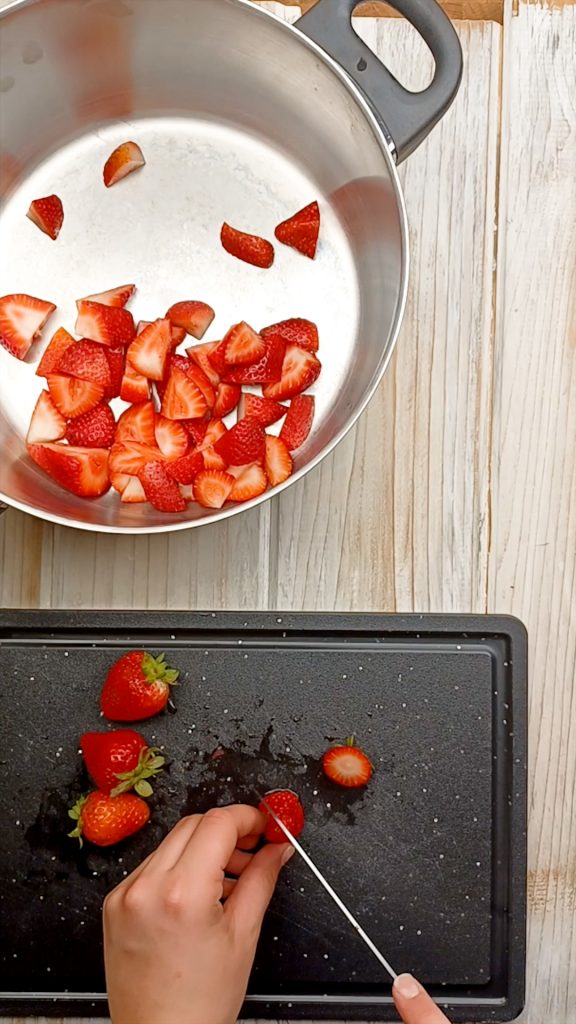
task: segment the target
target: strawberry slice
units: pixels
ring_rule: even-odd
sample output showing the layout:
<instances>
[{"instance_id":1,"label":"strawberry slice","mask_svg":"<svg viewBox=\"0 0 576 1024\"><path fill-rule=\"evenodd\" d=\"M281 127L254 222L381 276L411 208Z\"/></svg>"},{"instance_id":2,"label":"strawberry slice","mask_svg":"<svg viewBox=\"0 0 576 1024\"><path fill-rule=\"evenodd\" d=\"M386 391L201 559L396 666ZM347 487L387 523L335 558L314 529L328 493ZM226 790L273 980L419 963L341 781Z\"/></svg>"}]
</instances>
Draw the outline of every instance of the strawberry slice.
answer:
<instances>
[{"instance_id":1,"label":"strawberry slice","mask_svg":"<svg viewBox=\"0 0 576 1024\"><path fill-rule=\"evenodd\" d=\"M43 354L36 371L36 375L43 376L56 372L61 358L69 346L76 343L74 338L63 328L59 328L53 336Z\"/></svg>"},{"instance_id":2,"label":"strawberry slice","mask_svg":"<svg viewBox=\"0 0 576 1024\"><path fill-rule=\"evenodd\" d=\"M99 497L108 491L110 484L108 468L109 452L105 449L77 447L54 443L28 445L28 451L33 460L62 487L81 497L90 498Z\"/></svg>"},{"instance_id":3,"label":"strawberry slice","mask_svg":"<svg viewBox=\"0 0 576 1024\"><path fill-rule=\"evenodd\" d=\"M66 430L66 421L56 407L47 391L41 391L32 415L26 440L27 444L32 444L40 442L50 442L59 440L65 436Z\"/></svg>"},{"instance_id":4,"label":"strawberry slice","mask_svg":"<svg viewBox=\"0 0 576 1024\"><path fill-rule=\"evenodd\" d=\"M292 397L304 391L315 382L321 371L321 363L315 355L302 349L296 345L288 345L282 367L281 379L274 383L267 384L263 389L264 397L282 400Z\"/></svg>"},{"instance_id":5,"label":"strawberry slice","mask_svg":"<svg viewBox=\"0 0 576 1024\"><path fill-rule=\"evenodd\" d=\"M70 444L87 448L110 448L114 440L116 424L113 412L106 403L101 403L92 409L70 421L66 431L66 439Z\"/></svg>"},{"instance_id":6,"label":"strawberry slice","mask_svg":"<svg viewBox=\"0 0 576 1024\"><path fill-rule=\"evenodd\" d=\"M137 476L128 476L124 485L121 491L121 502L133 504L136 503L143 503L147 501L145 492L141 482Z\"/></svg>"},{"instance_id":7,"label":"strawberry slice","mask_svg":"<svg viewBox=\"0 0 576 1024\"><path fill-rule=\"evenodd\" d=\"M104 167L103 174L104 183L106 187L110 187L129 174L145 165L145 160L142 151L138 145L133 141L129 141L122 144L114 150L107 160Z\"/></svg>"},{"instance_id":8,"label":"strawberry slice","mask_svg":"<svg viewBox=\"0 0 576 1024\"><path fill-rule=\"evenodd\" d=\"M220 383L220 376L216 369L211 362L209 356L214 353L221 343L217 341L215 342L208 342L201 345L191 347L186 350L187 355L201 368L214 388Z\"/></svg>"},{"instance_id":9,"label":"strawberry slice","mask_svg":"<svg viewBox=\"0 0 576 1024\"><path fill-rule=\"evenodd\" d=\"M136 286L132 284L128 284L110 289L103 292L90 295L79 301L88 301L97 303L116 308L123 308L127 303L134 293Z\"/></svg>"},{"instance_id":10,"label":"strawberry slice","mask_svg":"<svg viewBox=\"0 0 576 1024\"><path fill-rule=\"evenodd\" d=\"M57 373L72 376L98 384L105 389L111 385L110 367L106 355L106 349L98 343L89 340L83 339L66 348L57 366Z\"/></svg>"},{"instance_id":11,"label":"strawberry slice","mask_svg":"<svg viewBox=\"0 0 576 1024\"><path fill-rule=\"evenodd\" d=\"M216 394L216 398L213 409L213 415L218 418L223 418L235 409L239 402L241 397L241 389L239 385L233 384L221 383L218 387Z\"/></svg>"},{"instance_id":12,"label":"strawberry slice","mask_svg":"<svg viewBox=\"0 0 576 1024\"><path fill-rule=\"evenodd\" d=\"M269 269L274 261L274 248L270 242L258 236L242 232L224 223L221 230L221 242L223 247L228 253L242 261L263 269Z\"/></svg>"},{"instance_id":13,"label":"strawberry slice","mask_svg":"<svg viewBox=\"0 0 576 1024\"><path fill-rule=\"evenodd\" d=\"M55 304L21 293L0 296L0 345L7 349L10 353L20 360L24 359L30 349L32 344L39 336L48 318L56 308Z\"/></svg>"},{"instance_id":14,"label":"strawberry slice","mask_svg":"<svg viewBox=\"0 0 576 1024\"><path fill-rule=\"evenodd\" d=\"M238 502L245 502L261 495L267 490L268 484L268 478L263 468L260 464L256 463L244 468L243 473L237 478L229 496L230 500Z\"/></svg>"},{"instance_id":15,"label":"strawberry slice","mask_svg":"<svg viewBox=\"0 0 576 1024\"><path fill-rule=\"evenodd\" d=\"M278 437L267 435L265 441L265 468L268 479L272 487L277 486L289 478L293 471L293 461L289 451L284 442Z\"/></svg>"},{"instance_id":16,"label":"strawberry slice","mask_svg":"<svg viewBox=\"0 0 576 1024\"><path fill-rule=\"evenodd\" d=\"M222 457L215 451L214 444L227 432L225 424L219 419L214 419L210 421L204 439L199 449L202 453L206 469L221 470L226 469L226 463Z\"/></svg>"},{"instance_id":17,"label":"strawberry slice","mask_svg":"<svg viewBox=\"0 0 576 1024\"><path fill-rule=\"evenodd\" d=\"M109 386L105 388L104 398L108 401L120 396L125 364L125 351L122 349L112 349L106 346L104 350L108 364L111 382Z\"/></svg>"},{"instance_id":18,"label":"strawberry slice","mask_svg":"<svg viewBox=\"0 0 576 1024\"><path fill-rule=\"evenodd\" d=\"M202 419L180 421L187 431L192 441L194 446L200 446L204 441L208 428L208 420L204 418Z\"/></svg>"},{"instance_id":19,"label":"strawberry slice","mask_svg":"<svg viewBox=\"0 0 576 1024\"><path fill-rule=\"evenodd\" d=\"M134 321L130 312L122 308L113 307L97 302L84 299L77 301L78 315L75 327L76 334L86 338L114 348L129 344L134 337L135 331Z\"/></svg>"},{"instance_id":20,"label":"strawberry slice","mask_svg":"<svg viewBox=\"0 0 576 1024\"><path fill-rule=\"evenodd\" d=\"M263 427L269 426L276 422L285 415L287 411L287 407L271 399L264 398L250 393L243 393L240 402L238 413L238 419L251 418L257 421Z\"/></svg>"},{"instance_id":21,"label":"strawberry slice","mask_svg":"<svg viewBox=\"0 0 576 1024\"><path fill-rule=\"evenodd\" d=\"M138 474L147 499L158 511L170 513L184 512L186 508L186 502L181 493L177 482L171 478L162 462L148 462Z\"/></svg>"},{"instance_id":22,"label":"strawberry slice","mask_svg":"<svg viewBox=\"0 0 576 1024\"><path fill-rule=\"evenodd\" d=\"M151 386L148 378L135 369L127 359L126 361L120 389L120 396L122 400L131 403L140 403L148 401L151 396Z\"/></svg>"},{"instance_id":23,"label":"strawberry slice","mask_svg":"<svg viewBox=\"0 0 576 1024\"><path fill-rule=\"evenodd\" d=\"M51 239L55 240L58 236L62 226L64 218L64 212L62 203L60 198L54 194L49 196L32 201L27 213L27 217L43 232L48 235Z\"/></svg>"},{"instance_id":24,"label":"strawberry slice","mask_svg":"<svg viewBox=\"0 0 576 1024\"><path fill-rule=\"evenodd\" d=\"M156 415L153 402L149 400L125 410L119 418L116 428L116 440L134 440L152 447L156 446L155 428L156 424Z\"/></svg>"},{"instance_id":25,"label":"strawberry slice","mask_svg":"<svg viewBox=\"0 0 576 1024\"><path fill-rule=\"evenodd\" d=\"M322 762L323 771L329 779L341 786L348 788L354 788L366 785L373 773L373 766L365 753L356 746L354 737L349 737L344 745L337 746L330 749L323 755Z\"/></svg>"},{"instance_id":26,"label":"strawberry slice","mask_svg":"<svg viewBox=\"0 0 576 1024\"><path fill-rule=\"evenodd\" d=\"M317 326L309 320L301 318L292 318L264 328L260 333L262 337L266 338L274 335L283 339L286 344L294 344L310 352L316 352L319 347L319 336Z\"/></svg>"},{"instance_id":27,"label":"strawberry slice","mask_svg":"<svg viewBox=\"0 0 576 1024\"><path fill-rule=\"evenodd\" d=\"M295 249L311 259L315 258L317 247L320 225L320 210L317 202L313 202L297 213L277 226L275 233L276 238L282 243Z\"/></svg>"},{"instance_id":28,"label":"strawberry slice","mask_svg":"<svg viewBox=\"0 0 576 1024\"><path fill-rule=\"evenodd\" d=\"M265 436L263 428L256 421L249 419L243 419L236 424L213 444L217 454L229 465L243 466L249 463L260 461L264 457L265 443Z\"/></svg>"},{"instance_id":29,"label":"strawberry slice","mask_svg":"<svg viewBox=\"0 0 576 1024\"><path fill-rule=\"evenodd\" d=\"M227 367L222 375L225 382L246 385L266 384L279 381L281 377L286 348L285 342L279 336L273 335L265 339L266 349L265 353L261 360L249 366Z\"/></svg>"},{"instance_id":30,"label":"strawberry slice","mask_svg":"<svg viewBox=\"0 0 576 1024\"><path fill-rule=\"evenodd\" d=\"M175 366L170 375L162 403L161 410L163 415L176 420L201 418L207 412L208 406L202 392L196 385L183 371Z\"/></svg>"},{"instance_id":31,"label":"strawberry slice","mask_svg":"<svg viewBox=\"0 0 576 1024\"><path fill-rule=\"evenodd\" d=\"M155 431L155 440L162 453L168 459L180 460L187 452L190 446L190 437L184 426L178 422L159 415L156 420Z\"/></svg>"},{"instance_id":32,"label":"strawberry slice","mask_svg":"<svg viewBox=\"0 0 576 1024\"><path fill-rule=\"evenodd\" d=\"M187 300L178 302L171 306L165 315L175 327L180 328L186 333L198 339L202 339L215 317L215 311L208 304L198 301Z\"/></svg>"},{"instance_id":33,"label":"strawberry slice","mask_svg":"<svg viewBox=\"0 0 576 1024\"><path fill-rule=\"evenodd\" d=\"M241 322L230 329L223 340L224 350L224 360L226 365L249 365L259 361L266 352L266 346L262 337L258 334L245 322Z\"/></svg>"},{"instance_id":34,"label":"strawberry slice","mask_svg":"<svg viewBox=\"0 0 576 1024\"><path fill-rule=\"evenodd\" d=\"M194 481L194 499L203 507L219 509L225 504L236 482L233 476L221 470L214 469L212 470L205 470L197 475Z\"/></svg>"},{"instance_id":35,"label":"strawberry slice","mask_svg":"<svg viewBox=\"0 0 576 1024\"><path fill-rule=\"evenodd\" d=\"M48 386L52 400L61 414L68 419L79 416L93 408L101 402L104 394L104 389L100 386L91 382L56 374L49 374L47 378Z\"/></svg>"},{"instance_id":36,"label":"strawberry slice","mask_svg":"<svg viewBox=\"0 0 576 1024\"><path fill-rule=\"evenodd\" d=\"M149 379L158 381L163 379L167 360L172 348L172 339L170 325L170 321L166 319L159 319L145 327L141 333L134 338L127 351L127 360L135 370Z\"/></svg>"},{"instance_id":37,"label":"strawberry slice","mask_svg":"<svg viewBox=\"0 0 576 1024\"><path fill-rule=\"evenodd\" d=\"M189 453L178 459L167 464L166 468L169 476L182 485L189 485L193 483L198 474L204 471L205 467L202 453L198 451L194 451Z\"/></svg>"},{"instance_id":38,"label":"strawberry slice","mask_svg":"<svg viewBox=\"0 0 576 1024\"><path fill-rule=\"evenodd\" d=\"M279 435L290 451L294 451L302 445L309 435L313 423L315 410L315 400L313 396L307 395L297 395L292 400L286 418Z\"/></svg>"}]
</instances>

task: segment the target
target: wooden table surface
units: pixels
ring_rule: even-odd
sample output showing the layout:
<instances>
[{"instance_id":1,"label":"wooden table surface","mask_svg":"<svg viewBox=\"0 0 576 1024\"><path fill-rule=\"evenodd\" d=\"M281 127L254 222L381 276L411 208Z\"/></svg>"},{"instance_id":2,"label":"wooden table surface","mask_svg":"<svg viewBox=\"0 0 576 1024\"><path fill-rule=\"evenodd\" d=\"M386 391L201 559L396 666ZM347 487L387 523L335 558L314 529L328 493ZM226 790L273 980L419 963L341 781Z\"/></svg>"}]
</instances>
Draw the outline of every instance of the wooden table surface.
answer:
<instances>
[{"instance_id":1,"label":"wooden table surface","mask_svg":"<svg viewBox=\"0 0 576 1024\"><path fill-rule=\"evenodd\" d=\"M378 394L356 429L322 465L280 498L222 525L151 539L92 535L51 526L10 510L0 521L0 605L7 607L441 611L514 613L527 623L531 644L530 722L529 937L528 994L523 1024L576 1024L576 85L576 5L515 0L443 1L446 8L472 16L457 25L467 58L463 87L448 117L401 170L411 227L412 269L409 304L397 352ZM428 71L426 49L401 20L358 18L359 32L413 86L421 85ZM294 21L297 9L268 3L282 17Z\"/></svg>"}]
</instances>

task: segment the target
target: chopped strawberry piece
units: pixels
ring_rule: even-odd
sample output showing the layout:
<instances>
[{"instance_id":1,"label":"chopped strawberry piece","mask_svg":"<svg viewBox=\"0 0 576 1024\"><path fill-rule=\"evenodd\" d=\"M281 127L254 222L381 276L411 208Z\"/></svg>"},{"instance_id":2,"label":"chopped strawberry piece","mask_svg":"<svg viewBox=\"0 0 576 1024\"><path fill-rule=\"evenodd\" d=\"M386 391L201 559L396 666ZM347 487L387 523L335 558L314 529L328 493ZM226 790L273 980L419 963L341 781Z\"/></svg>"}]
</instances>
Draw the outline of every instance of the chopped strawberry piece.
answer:
<instances>
[{"instance_id":1,"label":"chopped strawberry piece","mask_svg":"<svg viewBox=\"0 0 576 1024\"><path fill-rule=\"evenodd\" d=\"M131 284L120 286L99 293L87 296L82 300L77 301L89 301L117 308L123 308L135 292L135 285Z\"/></svg>"},{"instance_id":2,"label":"chopped strawberry piece","mask_svg":"<svg viewBox=\"0 0 576 1024\"><path fill-rule=\"evenodd\" d=\"M208 304L197 301L188 300L178 302L171 306L166 315L173 325L184 330L188 334L198 339L202 338L215 318L215 312Z\"/></svg>"},{"instance_id":3,"label":"chopped strawberry piece","mask_svg":"<svg viewBox=\"0 0 576 1024\"><path fill-rule=\"evenodd\" d=\"M225 343L224 356L225 363L229 365L248 365L259 361L265 353L267 347L262 337L258 334L245 322L241 322L230 329L223 340L223 346Z\"/></svg>"},{"instance_id":4,"label":"chopped strawberry piece","mask_svg":"<svg viewBox=\"0 0 576 1024\"><path fill-rule=\"evenodd\" d=\"M218 375L219 379L229 368L226 362L226 354L227 342L225 338L224 340L214 345L213 349L208 354L208 359L213 369Z\"/></svg>"},{"instance_id":5,"label":"chopped strawberry piece","mask_svg":"<svg viewBox=\"0 0 576 1024\"><path fill-rule=\"evenodd\" d=\"M121 383L120 396L122 400L131 403L140 403L148 401L151 395L151 386L148 378L135 369L127 359L125 363L124 371Z\"/></svg>"},{"instance_id":6,"label":"chopped strawberry piece","mask_svg":"<svg viewBox=\"0 0 576 1024\"><path fill-rule=\"evenodd\" d=\"M227 367L222 375L225 382L248 385L265 384L280 381L286 349L285 343L281 337L273 335L265 339L266 350L264 355L260 361L249 366Z\"/></svg>"},{"instance_id":7,"label":"chopped strawberry piece","mask_svg":"<svg viewBox=\"0 0 576 1024\"><path fill-rule=\"evenodd\" d=\"M79 416L93 408L101 402L104 394L104 389L100 386L91 382L61 375L51 374L46 377L52 400L62 415L68 419Z\"/></svg>"},{"instance_id":8,"label":"chopped strawberry piece","mask_svg":"<svg viewBox=\"0 0 576 1024\"><path fill-rule=\"evenodd\" d=\"M33 460L62 487L81 497L96 498L107 492L110 485L108 466L109 453L106 449L75 447L63 444L52 443L48 444L28 444L28 451Z\"/></svg>"},{"instance_id":9,"label":"chopped strawberry piece","mask_svg":"<svg viewBox=\"0 0 576 1024\"><path fill-rule=\"evenodd\" d=\"M233 476L221 470L206 470L197 475L194 481L194 498L203 507L219 509L225 504L236 482Z\"/></svg>"},{"instance_id":10,"label":"chopped strawberry piece","mask_svg":"<svg viewBox=\"0 0 576 1024\"><path fill-rule=\"evenodd\" d=\"M66 431L66 439L69 444L89 448L110 448L114 440L116 424L113 412L106 403L101 403L92 409L70 421Z\"/></svg>"},{"instance_id":11,"label":"chopped strawberry piece","mask_svg":"<svg viewBox=\"0 0 576 1024\"><path fill-rule=\"evenodd\" d=\"M163 381L157 383L157 388L160 398L162 398L166 387L171 370L175 367L179 369L197 386L204 396L207 404L211 410L216 400L216 393L210 380L204 371L196 362L189 357L176 354L171 356L166 368L165 377Z\"/></svg>"},{"instance_id":12,"label":"chopped strawberry piece","mask_svg":"<svg viewBox=\"0 0 576 1024\"><path fill-rule=\"evenodd\" d=\"M250 466L245 467L243 473L237 478L229 497L231 501L244 502L259 496L265 492L268 486L268 479L263 467L256 463Z\"/></svg>"},{"instance_id":13,"label":"chopped strawberry piece","mask_svg":"<svg viewBox=\"0 0 576 1024\"><path fill-rule=\"evenodd\" d=\"M121 491L121 503L143 503L147 501L146 495L141 482L137 476L127 476L125 484Z\"/></svg>"},{"instance_id":14,"label":"chopped strawberry piece","mask_svg":"<svg viewBox=\"0 0 576 1024\"><path fill-rule=\"evenodd\" d=\"M221 244L228 253L242 261L263 269L269 269L274 261L274 248L270 242L258 236L242 232L224 223L221 230Z\"/></svg>"},{"instance_id":15,"label":"chopped strawberry piece","mask_svg":"<svg viewBox=\"0 0 576 1024\"><path fill-rule=\"evenodd\" d=\"M169 476L163 462L148 462L139 473L139 478L142 484L147 499L158 511L170 513L184 512L186 508L186 502L182 496L177 482Z\"/></svg>"},{"instance_id":16,"label":"chopped strawberry piece","mask_svg":"<svg viewBox=\"0 0 576 1024\"><path fill-rule=\"evenodd\" d=\"M51 239L55 240L58 236L62 226L64 218L64 212L62 203L60 198L54 194L47 197L33 200L27 213L27 217L43 232L48 235Z\"/></svg>"},{"instance_id":17,"label":"chopped strawberry piece","mask_svg":"<svg viewBox=\"0 0 576 1024\"><path fill-rule=\"evenodd\" d=\"M155 428L156 424L156 415L153 402L149 400L125 410L119 418L116 428L116 441L133 440L152 447L156 446Z\"/></svg>"},{"instance_id":18,"label":"chopped strawberry piece","mask_svg":"<svg viewBox=\"0 0 576 1024\"><path fill-rule=\"evenodd\" d=\"M125 351L122 349L113 349L106 347L104 349L108 363L111 383L105 389L104 398L108 401L120 396L125 365Z\"/></svg>"},{"instance_id":19,"label":"chopped strawberry piece","mask_svg":"<svg viewBox=\"0 0 576 1024\"><path fill-rule=\"evenodd\" d=\"M268 479L272 487L279 485L289 478L293 471L293 461L289 451L284 442L278 437L268 435L265 440L265 468Z\"/></svg>"},{"instance_id":20,"label":"chopped strawberry piece","mask_svg":"<svg viewBox=\"0 0 576 1024\"><path fill-rule=\"evenodd\" d=\"M103 174L104 183L108 188L129 174L145 165L145 160L141 149L136 143L129 141L121 145L114 150L107 160L104 167Z\"/></svg>"},{"instance_id":21,"label":"chopped strawberry piece","mask_svg":"<svg viewBox=\"0 0 576 1024\"><path fill-rule=\"evenodd\" d=\"M62 356L69 346L76 343L74 338L63 328L59 328L53 336L44 352L36 371L36 375L41 376L47 376L48 374L57 372L58 365Z\"/></svg>"},{"instance_id":22,"label":"chopped strawberry piece","mask_svg":"<svg viewBox=\"0 0 576 1024\"><path fill-rule=\"evenodd\" d=\"M25 358L35 339L39 337L41 331L51 313L57 308L54 304L22 293L0 296L0 345L7 349L12 355L21 360Z\"/></svg>"},{"instance_id":23,"label":"chopped strawberry piece","mask_svg":"<svg viewBox=\"0 0 576 1024\"><path fill-rule=\"evenodd\" d=\"M208 357L220 346L221 342L209 342L199 345L191 347L186 350L187 354L203 371L210 381L213 387L217 387L220 381L220 376Z\"/></svg>"},{"instance_id":24,"label":"chopped strawberry piece","mask_svg":"<svg viewBox=\"0 0 576 1024\"><path fill-rule=\"evenodd\" d=\"M260 461L264 457L265 437L263 428L254 420L245 419L240 421L215 442L214 447L217 454L221 456L228 465L245 465L249 463Z\"/></svg>"},{"instance_id":25,"label":"chopped strawberry piece","mask_svg":"<svg viewBox=\"0 0 576 1024\"><path fill-rule=\"evenodd\" d=\"M196 419L204 416L208 408L205 398L200 389L188 377L181 369L174 368L170 375L162 403L161 411L163 415L171 419Z\"/></svg>"},{"instance_id":26,"label":"chopped strawberry piece","mask_svg":"<svg viewBox=\"0 0 576 1024\"><path fill-rule=\"evenodd\" d=\"M239 385L233 384L221 383L218 387L213 412L214 416L218 418L222 418L226 416L235 409L239 402L241 397L241 389Z\"/></svg>"},{"instance_id":27,"label":"chopped strawberry piece","mask_svg":"<svg viewBox=\"0 0 576 1024\"><path fill-rule=\"evenodd\" d=\"M320 225L320 210L317 202L313 202L290 218L278 225L275 231L276 238L282 243L295 249L311 259L315 258L317 247Z\"/></svg>"},{"instance_id":28,"label":"chopped strawberry piece","mask_svg":"<svg viewBox=\"0 0 576 1024\"><path fill-rule=\"evenodd\" d=\"M309 320L301 318L292 318L267 327L260 332L262 337L266 338L274 335L283 339L286 344L294 344L310 352L316 352L319 347L319 336L317 326Z\"/></svg>"},{"instance_id":29,"label":"chopped strawberry piece","mask_svg":"<svg viewBox=\"0 0 576 1024\"><path fill-rule=\"evenodd\" d=\"M106 349L98 343L83 339L66 348L58 364L57 373L72 376L98 384L105 389L111 385L110 367L106 355Z\"/></svg>"},{"instance_id":30,"label":"chopped strawberry piece","mask_svg":"<svg viewBox=\"0 0 576 1024\"><path fill-rule=\"evenodd\" d=\"M138 475L145 465L150 462L163 461L163 455L157 447L146 445L131 439L115 442L110 452L110 473L113 480L120 475ZM123 490L123 484L118 489Z\"/></svg>"},{"instance_id":31,"label":"chopped strawberry piece","mask_svg":"<svg viewBox=\"0 0 576 1024\"><path fill-rule=\"evenodd\" d=\"M172 339L170 325L170 321L166 319L159 319L144 328L142 332L134 338L127 351L127 361L141 374L151 380L162 380L169 355L172 348Z\"/></svg>"},{"instance_id":32,"label":"chopped strawberry piece","mask_svg":"<svg viewBox=\"0 0 576 1024\"><path fill-rule=\"evenodd\" d=\"M51 442L59 440L65 436L66 430L66 421L54 404L48 391L42 391L39 397L32 415L26 441L28 445L41 442Z\"/></svg>"},{"instance_id":33,"label":"chopped strawberry piece","mask_svg":"<svg viewBox=\"0 0 576 1024\"><path fill-rule=\"evenodd\" d=\"M208 421L205 419L188 420L180 421L187 431L194 445L195 446L199 446L203 443L208 427Z\"/></svg>"},{"instance_id":34,"label":"chopped strawberry piece","mask_svg":"<svg viewBox=\"0 0 576 1024\"><path fill-rule=\"evenodd\" d=\"M176 460L182 458L187 452L190 446L190 437L184 426L178 422L159 415L156 420L155 433L155 437L156 443L166 458L172 460Z\"/></svg>"},{"instance_id":35,"label":"chopped strawberry piece","mask_svg":"<svg viewBox=\"0 0 576 1024\"><path fill-rule=\"evenodd\" d=\"M186 337L186 331L182 328L171 324L171 328L172 346L174 350L183 342Z\"/></svg>"},{"instance_id":36,"label":"chopped strawberry piece","mask_svg":"<svg viewBox=\"0 0 576 1024\"><path fill-rule=\"evenodd\" d=\"M315 400L313 396L307 395L297 395L292 400L286 418L279 435L291 452L298 449L308 437L313 424L315 408Z\"/></svg>"},{"instance_id":37,"label":"chopped strawberry piece","mask_svg":"<svg viewBox=\"0 0 576 1024\"><path fill-rule=\"evenodd\" d=\"M114 348L130 344L135 335L135 327L133 318L130 312L122 308L109 306L88 300L77 301L78 314L74 332L83 337Z\"/></svg>"},{"instance_id":38,"label":"chopped strawberry piece","mask_svg":"<svg viewBox=\"0 0 576 1024\"><path fill-rule=\"evenodd\" d=\"M226 434L226 425L219 419L213 419L209 424L202 444L200 450L203 456L206 469L221 470L226 469L226 463L222 457L215 451L214 445L220 438Z\"/></svg>"},{"instance_id":39,"label":"chopped strawberry piece","mask_svg":"<svg viewBox=\"0 0 576 1024\"><path fill-rule=\"evenodd\" d=\"M205 470L204 460L201 452L197 451L193 451L174 461L168 463L166 468L169 476L176 480L179 484L186 485L192 484L197 475Z\"/></svg>"},{"instance_id":40,"label":"chopped strawberry piece","mask_svg":"<svg viewBox=\"0 0 576 1024\"><path fill-rule=\"evenodd\" d=\"M314 354L306 351L295 345L288 345L282 367L282 376L278 382L267 384L263 389L264 397L272 398L276 400L283 400L303 392L315 382L321 371L321 363Z\"/></svg>"},{"instance_id":41,"label":"chopped strawberry piece","mask_svg":"<svg viewBox=\"0 0 576 1024\"><path fill-rule=\"evenodd\" d=\"M263 427L267 427L281 419L287 413L287 408L274 400L265 398L249 393L243 393L240 402L238 414L238 419L251 418L257 421Z\"/></svg>"},{"instance_id":42,"label":"chopped strawberry piece","mask_svg":"<svg viewBox=\"0 0 576 1024\"><path fill-rule=\"evenodd\" d=\"M194 499L194 489L192 484L186 484L188 485L179 484L180 492L182 496L186 502L192 502Z\"/></svg>"}]
</instances>

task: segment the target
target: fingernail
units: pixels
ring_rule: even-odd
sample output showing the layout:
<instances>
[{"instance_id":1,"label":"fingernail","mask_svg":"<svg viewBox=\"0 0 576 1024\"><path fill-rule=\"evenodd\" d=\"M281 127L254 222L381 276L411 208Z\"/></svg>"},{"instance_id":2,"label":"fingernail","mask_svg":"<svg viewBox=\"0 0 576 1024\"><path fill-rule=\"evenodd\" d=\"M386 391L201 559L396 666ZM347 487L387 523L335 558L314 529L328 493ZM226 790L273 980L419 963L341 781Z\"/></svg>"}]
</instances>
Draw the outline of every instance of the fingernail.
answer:
<instances>
[{"instance_id":1,"label":"fingernail","mask_svg":"<svg viewBox=\"0 0 576 1024\"><path fill-rule=\"evenodd\" d=\"M402 974L397 977L394 982L394 989L399 995L406 999L411 999L416 997L420 994L421 990L419 983L411 974Z\"/></svg>"},{"instance_id":2,"label":"fingernail","mask_svg":"<svg viewBox=\"0 0 576 1024\"><path fill-rule=\"evenodd\" d=\"M295 852L294 847L288 846L284 853L282 857L282 865L284 865L291 859Z\"/></svg>"}]
</instances>

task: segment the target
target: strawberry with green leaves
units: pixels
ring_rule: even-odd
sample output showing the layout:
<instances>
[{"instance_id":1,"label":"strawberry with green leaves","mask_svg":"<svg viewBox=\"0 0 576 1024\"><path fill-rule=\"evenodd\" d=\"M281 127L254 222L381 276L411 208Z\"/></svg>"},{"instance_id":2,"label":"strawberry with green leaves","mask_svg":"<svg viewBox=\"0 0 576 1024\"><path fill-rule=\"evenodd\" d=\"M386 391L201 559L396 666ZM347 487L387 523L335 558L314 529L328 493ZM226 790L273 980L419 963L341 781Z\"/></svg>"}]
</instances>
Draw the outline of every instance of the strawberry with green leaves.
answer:
<instances>
[{"instance_id":1,"label":"strawberry with green leaves","mask_svg":"<svg viewBox=\"0 0 576 1024\"><path fill-rule=\"evenodd\" d=\"M68 813L69 817L76 822L76 827L68 834L70 838L78 838L81 847L85 839L98 846L107 847L117 844L142 829L150 817L150 809L145 800L133 793L124 793L114 797L103 791L97 790L78 800Z\"/></svg>"},{"instance_id":2,"label":"strawberry with green leaves","mask_svg":"<svg viewBox=\"0 0 576 1024\"><path fill-rule=\"evenodd\" d=\"M150 747L142 735L131 729L122 729L109 732L87 732L80 737L80 745L87 769L98 789L113 796L117 796L132 789L140 796L147 797L152 796L152 787L148 780L158 774L166 762L158 748Z\"/></svg>"},{"instance_id":3,"label":"strawberry with green leaves","mask_svg":"<svg viewBox=\"0 0 576 1024\"><path fill-rule=\"evenodd\" d=\"M100 706L103 713L108 719L115 721L137 721L154 716L165 708L170 696L170 686L175 684L179 674L178 670L172 668L167 665L163 654L156 657L139 649L123 655L112 667L107 675L101 695Z\"/></svg>"}]
</instances>

